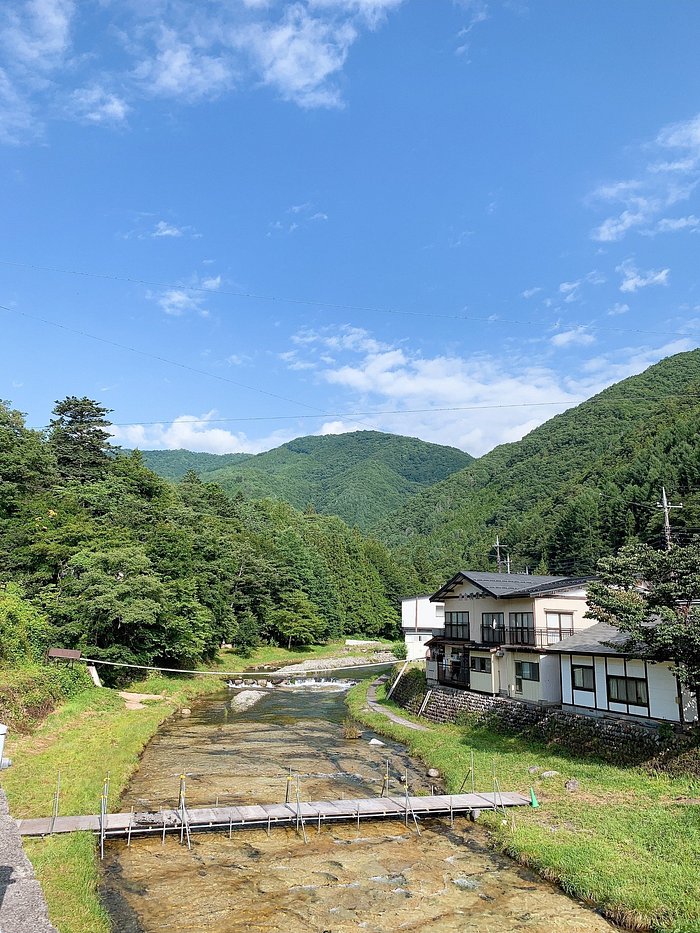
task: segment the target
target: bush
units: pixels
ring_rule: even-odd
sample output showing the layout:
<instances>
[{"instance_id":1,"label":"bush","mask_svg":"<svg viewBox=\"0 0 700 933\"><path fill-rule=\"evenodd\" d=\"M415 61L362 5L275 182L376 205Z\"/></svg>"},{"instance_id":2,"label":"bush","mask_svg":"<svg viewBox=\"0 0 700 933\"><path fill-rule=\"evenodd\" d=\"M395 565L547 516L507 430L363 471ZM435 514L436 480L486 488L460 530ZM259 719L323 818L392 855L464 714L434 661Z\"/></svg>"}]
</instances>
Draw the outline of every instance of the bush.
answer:
<instances>
[{"instance_id":1,"label":"bush","mask_svg":"<svg viewBox=\"0 0 700 933\"><path fill-rule=\"evenodd\" d=\"M33 664L22 667L0 667L0 720L11 729L22 732L30 731L34 725L49 713L60 702L92 686L91 679L84 665L69 666L57 663L55 664Z\"/></svg>"},{"instance_id":2,"label":"bush","mask_svg":"<svg viewBox=\"0 0 700 933\"><path fill-rule=\"evenodd\" d=\"M400 660L405 660L407 657L407 649L406 645L404 641L396 641L392 643L391 650L395 657Z\"/></svg>"}]
</instances>

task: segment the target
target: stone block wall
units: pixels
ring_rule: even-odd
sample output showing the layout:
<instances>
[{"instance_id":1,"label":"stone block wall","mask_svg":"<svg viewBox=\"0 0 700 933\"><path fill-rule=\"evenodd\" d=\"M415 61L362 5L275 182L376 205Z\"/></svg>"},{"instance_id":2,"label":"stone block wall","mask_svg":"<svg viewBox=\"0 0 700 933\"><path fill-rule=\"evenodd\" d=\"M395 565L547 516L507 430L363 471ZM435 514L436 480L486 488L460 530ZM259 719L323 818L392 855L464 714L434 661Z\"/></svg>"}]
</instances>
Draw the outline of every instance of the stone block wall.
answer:
<instances>
[{"instance_id":1,"label":"stone block wall","mask_svg":"<svg viewBox=\"0 0 700 933\"><path fill-rule=\"evenodd\" d=\"M668 734L654 726L641 724L611 717L592 717L564 711L557 707L540 706L502 697L496 697L454 688L440 686L433 688L422 717L435 723L456 723L462 717L477 725L501 732L526 734L544 741L549 745L579 755L592 755L613 763L638 764L650 761L666 750L684 748L690 743L687 737ZM415 713L419 710L427 688L421 687L416 677L411 683L404 684L400 680L392 697L401 705Z\"/></svg>"}]
</instances>

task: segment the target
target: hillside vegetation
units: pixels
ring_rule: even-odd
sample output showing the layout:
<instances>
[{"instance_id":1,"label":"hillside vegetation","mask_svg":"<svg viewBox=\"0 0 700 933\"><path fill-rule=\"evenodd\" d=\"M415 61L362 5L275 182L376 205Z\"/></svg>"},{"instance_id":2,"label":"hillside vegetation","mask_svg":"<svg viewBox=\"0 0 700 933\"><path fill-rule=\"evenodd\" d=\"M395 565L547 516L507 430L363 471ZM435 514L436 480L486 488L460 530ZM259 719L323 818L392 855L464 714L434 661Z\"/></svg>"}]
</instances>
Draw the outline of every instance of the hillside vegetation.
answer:
<instances>
[{"instance_id":1,"label":"hillside vegetation","mask_svg":"<svg viewBox=\"0 0 700 933\"><path fill-rule=\"evenodd\" d=\"M611 553L628 540L660 543L663 516L655 507L663 484L675 501L683 499L685 509L673 513L674 528L680 540L700 530L700 349L665 359L638 376L631 377L538 427L519 442L499 446L461 471L422 492L376 526L377 533L402 561L412 563L424 584L436 587L460 568L494 569L494 544L497 533L509 551L514 568L566 573L593 573L598 557Z\"/></svg>"},{"instance_id":2,"label":"hillside vegetation","mask_svg":"<svg viewBox=\"0 0 700 933\"><path fill-rule=\"evenodd\" d=\"M177 449L178 450L146 450L141 452L144 465L163 478L175 481L180 480L188 471L192 471L200 475L206 472L221 469L248 459L251 455L244 453L236 453L218 454Z\"/></svg>"},{"instance_id":3,"label":"hillside vegetation","mask_svg":"<svg viewBox=\"0 0 700 933\"><path fill-rule=\"evenodd\" d=\"M88 399L71 398L59 403L48 436L27 429L20 413L0 403L0 585L0 665L15 667L34 662L50 643L79 648L86 654L103 660L190 667L212 658L223 641L245 651L262 642L301 646L352 633L393 636L398 632L398 596L415 589L416 581L395 563L383 545L352 530L336 517L300 513L285 502L227 497L219 487L188 473L176 487L147 469L138 451L127 456L110 448L105 409Z\"/></svg>"},{"instance_id":4,"label":"hillside vegetation","mask_svg":"<svg viewBox=\"0 0 700 933\"><path fill-rule=\"evenodd\" d=\"M340 516L347 524L365 530L399 507L416 493L461 469L473 460L469 455L455 448L427 443L418 439L372 431L360 431L337 435L301 437L270 451L201 474L203 480L217 482L230 496L239 492L249 498L270 497L288 502L296 508L304 510L311 508L322 514Z\"/></svg>"}]
</instances>

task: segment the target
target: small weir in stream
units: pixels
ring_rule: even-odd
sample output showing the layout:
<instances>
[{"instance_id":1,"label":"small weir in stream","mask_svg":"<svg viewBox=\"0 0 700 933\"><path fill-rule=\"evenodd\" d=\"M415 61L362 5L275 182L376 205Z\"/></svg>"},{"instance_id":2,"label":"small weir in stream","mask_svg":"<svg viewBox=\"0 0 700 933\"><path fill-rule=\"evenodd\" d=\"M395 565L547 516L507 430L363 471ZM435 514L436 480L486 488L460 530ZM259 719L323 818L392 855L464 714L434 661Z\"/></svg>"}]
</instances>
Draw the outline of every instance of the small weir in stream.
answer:
<instances>
[{"instance_id":1,"label":"small weir in stream","mask_svg":"<svg viewBox=\"0 0 700 933\"><path fill-rule=\"evenodd\" d=\"M420 836L399 822L324 825L319 834L309 826L307 844L290 828L236 832L193 834L191 851L171 836L162 845L159 837L107 843L101 892L116 933L237 933L241 931L278 931L286 933L315 933L363 930L378 933L397 930L466 933L552 933L596 933L613 929L601 918L528 871L487 849L483 830L460 817L452 829L448 820L422 820ZM190 717L169 719L148 746L123 801L123 809L154 810L176 803L180 774L186 774L188 806L283 802L289 769L298 776L302 800L379 796L388 758L394 796L404 792L401 776L407 773L411 793L429 793L434 780L398 744L370 745L370 730L354 741L343 736L345 682L331 680L322 684L294 674L291 685L264 692L253 707L237 701L242 693L230 688L194 703Z\"/></svg>"}]
</instances>

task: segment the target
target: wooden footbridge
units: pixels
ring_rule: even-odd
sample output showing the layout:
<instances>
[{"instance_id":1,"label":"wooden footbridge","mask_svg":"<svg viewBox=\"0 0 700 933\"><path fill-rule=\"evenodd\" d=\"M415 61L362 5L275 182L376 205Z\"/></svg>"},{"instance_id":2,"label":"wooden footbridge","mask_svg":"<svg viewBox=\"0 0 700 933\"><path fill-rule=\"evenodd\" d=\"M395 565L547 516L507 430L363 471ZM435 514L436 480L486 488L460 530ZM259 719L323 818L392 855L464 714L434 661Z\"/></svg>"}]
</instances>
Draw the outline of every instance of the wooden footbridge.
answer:
<instances>
[{"instance_id":1,"label":"wooden footbridge","mask_svg":"<svg viewBox=\"0 0 700 933\"><path fill-rule=\"evenodd\" d=\"M105 839L119 837L131 841L132 836L160 835L164 841L166 834L179 834L181 842L189 843L191 832L226 831L231 835L233 830L252 829L266 829L269 833L273 827L292 827L305 836L307 828L315 827L320 832L322 824L356 821L358 828L361 820L400 819L408 826L410 819L419 833L418 819L444 817L453 822L456 816L469 816L476 820L482 811L534 805L534 801L522 794L503 792L497 789L492 793L471 793L450 795L378 797L328 801L290 802L283 804L269 804L191 808L184 806L184 794L178 807L152 812L135 812L109 813L103 812L98 815L74 816L54 816L46 818L17 820L20 834L24 836L45 836L53 834L89 831L99 835L103 852Z\"/></svg>"}]
</instances>

